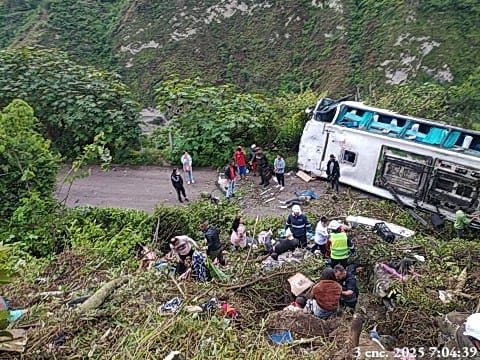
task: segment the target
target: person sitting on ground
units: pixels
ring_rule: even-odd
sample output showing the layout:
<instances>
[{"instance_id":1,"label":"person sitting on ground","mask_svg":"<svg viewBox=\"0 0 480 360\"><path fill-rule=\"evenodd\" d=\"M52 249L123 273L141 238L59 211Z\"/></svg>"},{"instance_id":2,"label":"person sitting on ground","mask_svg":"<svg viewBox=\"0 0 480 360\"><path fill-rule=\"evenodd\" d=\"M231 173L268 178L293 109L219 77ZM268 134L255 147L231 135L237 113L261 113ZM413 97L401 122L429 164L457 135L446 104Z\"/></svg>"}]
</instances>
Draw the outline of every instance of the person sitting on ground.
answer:
<instances>
[{"instance_id":1,"label":"person sitting on ground","mask_svg":"<svg viewBox=\"0 0 480 360\"><path fill-rule=\"evenodd\" d=\"M452 312L447 314L444 318L438 321L441 336L439 338L439 347L445 347L451 350L461 350L466 349L471 352L477 350L480 354L480 313L475 313L471 315L464 313Z\"/></svg>"},{"instance_id":2,"label":"person sitting on ground","mask_svg":"<svg viewBox=\"0 0 480 360\"><path fill-rule=\"evenodd\" d=\"M457 238L464 239L466 236L467 231L468 227L472 221L476 219L480 216L478 213L473 216L469 214L473 211L467 210L468 215L462 210L461 209L456 211L455 215L454 228L457 234Z\"/></svg>"},{"instance_id":3,"label":"person sitting on ground","mask_svg":"<svg viewBox=\"0 0 480 360\"><path fill-rule=\"evenodd\" d=\"M334 267L335 277L342 287L342 293L340 301L341 305L343 305L352 309L355 309L357 302L359 292L357 286L355 274L351 271L347 271L342 265L338 264Z\"/></svg>"},{"instance_id":4,"label":"person sitting on ground","mask_svg":"<svg viewBox=\"0 0 480 360\"><path fill-rule=\"evenodd\" d=\"M292 233L294 238L298 239L300 247L305 248L307 245L307 231L311 230L311 225L308 221L307 217L303 214L299 205L294 205L292 208L292 213L288 216L287 221L285 226L285 230L289 229Z\"/></svg>"},{"instance_id":5,"label":"person sitting on ground","mask_svg":"<svg viewBox=\"0 0 480 360\"><path fill-rule=\"evenodd\" d=\"M241 179L245 179L246 177L246 156L241 146L238 146L234 154L234 158L238 173Z\"/></svg>"},{"instance_id":6,"label":"person sitting on ground","mask_svg":"<svg viewBox=\"0 0 480 360\"><path fill-rule=\"evenodd\" d=\"M349 256L355 254L355 248L350 236L349 236L344 232L342 232L342 224L336 220L332 220L329 224L330 235L329 239L330 245L330 250L331 266L333 267L338 264L340 264L345 268L347 267L348 263Z\"/></svg>"},{"instance_id":7,"label":"person sitting on ground","mask_svg":"<svg viewBox=\"0 0 480 360\"><path fill-rule=\"evenodd\" d=\"M247 242L246 229L243 223L241 216L236 216L236 217L233 222L232 229L231 239L230 240L233 246L236 248L241 247L239 248L244 248L247 246Z\"/></svg>"},{"instance_id":8,"label":"person sitting on ground","mask_svg":"<svg viewBox=\"0 0 480 360\"><path fill-rule=\"evenodd\" d=\"M307 299L303 296L297 296L294 302L293 302L282 310L287 311L292 311L294 312L301 311L305 308L307 301Z\"/></svg>"},{"instance_id":9,"label":"person sitting on ground","mask_svg":"<svg viewBox=\"0 0 480 360\"><path fill-rule=\"evenodd\" d=\"M171 176L171 181L174 188L176 190L179 202L183 203L183 201L181 195L183 195L184 199L188 202L189 200L186 195L185 189L183 184L183 180L178 169L173 169Z\"/></svg>"},{"instance_id":10,"label":"person sitting on ground","mask_svg":"<svg viewBox=\"0 0 480 360\"><path fill-rule=\"evenodd\" d=\"M158 257L157 256L156 252L152 249L151 249L147 247L148 246L140 245L139 258L140 256L139 265L139 270L150 269L154 266Z\"/></svg>"},{"instance_id":11,"label":"person sitting on ground","mask_svg":"<svg viewBox=\"0 0 480 360\"><path fill-rule=\"evenodd\" d=\"M329 255L329 250L328 246L329 242L328 219L324 216L322 216L316 227L315 231L314 240L315 244L313 248L312 247L312 252L319 250L324 258L327 258Z\"/></svg>"},{"instance_id":12,"label":"person sitting on ground","mask_svg":"<svg viewBox=\"0 0 480 360\"><path fill-rule=\"evenodd\" d=\"M180 279L187 279L191 277L197 281L203 282L209 280L209 275L206 263L206 256L196 249L197 246L194 240L187 236L182 236L177 236L171 239L170 244L171 251L176 259L176 274L180 275Z\"/></svg>"},{"instance_id":13,"label":"person sitting on ground","mask_svg":"<svg viewBox=\"0 0 480 360\"><path fill-rule=\"evenodd\" d=\"M207 242L207 256L214 262L216 259L221 265L225 265L226 263L223 256L223 246L221 243L218 230L214 227L210 225L206 220L205 222L200 225L200 229L204 234L205 238Z\"/></svg>"},{"instance_id":14,"label":"person sitting on ground","mask_svg":"<svg viewBox=\"0 0 480 360\"><path fill-rule=\"evenodd\" d=\"M342 287L336 280L334 269L326 268L323 271L319 282L313 287L311 292L313 299L309 300L307 307L307 311L312 312L317 317L323 319L329 318L337 313L342 291Z\"/></svg>"}]
</instances>

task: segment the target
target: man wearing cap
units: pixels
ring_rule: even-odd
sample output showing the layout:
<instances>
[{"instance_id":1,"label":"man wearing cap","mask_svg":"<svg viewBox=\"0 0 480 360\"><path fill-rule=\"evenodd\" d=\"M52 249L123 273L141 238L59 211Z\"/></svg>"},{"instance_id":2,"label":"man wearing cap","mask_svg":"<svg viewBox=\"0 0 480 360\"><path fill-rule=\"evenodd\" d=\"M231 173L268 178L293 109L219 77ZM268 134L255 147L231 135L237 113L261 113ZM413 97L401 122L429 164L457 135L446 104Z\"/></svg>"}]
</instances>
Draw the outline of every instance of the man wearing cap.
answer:
<instances>
[{"instance_id":1,"label":"man wearing cap","mask_svg":"<svg viewBox=\"0 0 480 360\"><path fill-rule=\"evenodd\" d=\"M330 244L330 248L331 266L333 267L338 264L340 264L344 267L347 267L348 261L349 256L354 254L355 250L354 245L350 237L346 233L342 231L342 224L336 220L332 220L329 224L328 228L331 231L329 239Z\"/></svg>"},{"instance_id":2,"label":"man wearing cap","mask_svg":"<svg viewBox=\"0 0 480 360\"><path fill-rule=\"evenodd\" d=\"M307 231L311 229L311 225L308 221L307 217L303 214L299 205L294 205L292 208L292 213L288 216L285 228L285 230L290 229L291 232L294 238L298 239L300 247L305 248L307 245Z\"/></svg>"},{"instance_id":3,"label":"man wearing cap","mask_svg":"<svg viewBox=\"0 0 480 360\"><path fill-rule=\"evenodd\" d=\"M195 280L203 282L208 280L209 274L206 265L206 258L202 253L196 250L197 246L194 240L187 236L183 235L174 237L170 241L170 248L172 253L176 258L176 272L182 279L186 279L191 276Z\"/></svg>"},{"instance_id":4,"label":"man wearing cap","mask_svg":"<svg viewBox=\"0 0 480 360\"><path fill-rule=\"evenodd\" d=\"M451 312L444 317L440 323L440 328L442 335L444 341L442 345L450 350L454 349L464 354L465 350L469 352L469 358L474 359L480 359L480 313L475 313L469 316L467 314L455 312Z\"/></svg>"}]
</instances>

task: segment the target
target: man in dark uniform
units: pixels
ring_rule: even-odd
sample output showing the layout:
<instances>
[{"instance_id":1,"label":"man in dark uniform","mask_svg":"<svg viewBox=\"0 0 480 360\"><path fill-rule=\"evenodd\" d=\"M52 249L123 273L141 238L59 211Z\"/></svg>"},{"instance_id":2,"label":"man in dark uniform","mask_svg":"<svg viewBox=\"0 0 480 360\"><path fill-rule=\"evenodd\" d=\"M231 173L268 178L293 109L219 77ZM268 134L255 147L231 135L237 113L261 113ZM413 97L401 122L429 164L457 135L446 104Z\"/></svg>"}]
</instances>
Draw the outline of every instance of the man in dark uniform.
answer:
<instances>
[{"instance_id":1,"label":"man in dark uniform","mask_svg":"<svg viewBox=\"0 0 480 360\"><path fill-rule=\"evenodd\" d=\"M261 148L257 147L255 159L256 159L257 166L261 177L261 181L260 185L263 185L264 188L267 188L269 185L269 181L272 176L272 172L269 165L268 160L266 156Z\"/></svg>"},{"instance_id":2,"label":"man in dark uniform","mask_svg":"<svg viewBox=\"0 0 480 360\"><path fill-rule=\"evenodd\" d=\"M327 166L326 172L327 174L328 180L331 184L333 190L335 190L338 194L339 190L339 186L340 170L339 162L338 162L333 154L330 155L330 160L328 161Z\"/></svg>"},{"instance_id":3,"label":"man in dark uniform","mask_svg":"<svg viewBox=\"0 0 480 360\"><path fill-rule=\"evenodd\" d=\"M340 303L350 308L355 309L358 297L358 291L356 279L355 274L351 271L347 271L341 264L337 264L334 268L335 273L335 277L342 287L342 293Z\"/></svg>"}]
</instances>

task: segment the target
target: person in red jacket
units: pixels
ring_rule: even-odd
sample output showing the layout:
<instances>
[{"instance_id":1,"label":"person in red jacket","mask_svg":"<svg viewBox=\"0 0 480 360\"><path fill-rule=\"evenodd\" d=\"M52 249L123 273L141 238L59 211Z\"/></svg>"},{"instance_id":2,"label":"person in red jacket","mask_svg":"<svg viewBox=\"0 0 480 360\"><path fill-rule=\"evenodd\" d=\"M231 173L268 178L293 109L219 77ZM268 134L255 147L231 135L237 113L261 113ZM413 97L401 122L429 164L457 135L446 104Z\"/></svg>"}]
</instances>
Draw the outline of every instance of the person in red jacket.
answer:
<instances>
[{"instance_id":1,"label":"person in red jacket","mask_svg":"<svg viewBox=\"0 0 480 360\"><path fill-rule=\"evenodd\" d=\"M234 154L234 158L238 173L241 179L245 179L246 177L246 164L247 164L246 160L246 156L241 146L238 146Z\"/></svg>"}]
</instances>

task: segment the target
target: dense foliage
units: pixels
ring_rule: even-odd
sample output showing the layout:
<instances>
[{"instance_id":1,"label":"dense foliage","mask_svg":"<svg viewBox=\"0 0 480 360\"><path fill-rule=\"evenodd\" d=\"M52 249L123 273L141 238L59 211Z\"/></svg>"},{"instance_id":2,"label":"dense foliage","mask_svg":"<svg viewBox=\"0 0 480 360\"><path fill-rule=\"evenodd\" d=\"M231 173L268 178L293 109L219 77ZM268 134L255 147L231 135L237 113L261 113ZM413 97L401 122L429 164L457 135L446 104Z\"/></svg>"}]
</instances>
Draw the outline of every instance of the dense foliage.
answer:
<instances>
[{"instance_id":1,"label":"dense foliage","mask_svg":"<svg viewBox=\"0 0 480 360\"><path fill-rule=\"evenodd\" d=\"M270 137L272 125L270 121L273 114L271 106L264 97L260 95L239 93L231 86L211 86L203 84L200 80L170 80L163 83L157 91L157 99L160 110L165 112L170 121L168 130L173 138L173 147L169 155L171 160L178 162L182 153L187 150L195 160L197 166L225 165L231 157L235 147L248 141L246 145L257 142L262 143L267 143Z\"/></svg>"},{"instance_id":2,"label":"dense foliage","mask_svg":"<svg viewBox=\"0 0 480 360\"><path fill-rule=\"evenodd\" d=\"M466 81L459 85L446 88L434 83L427 83L420 85L401 85L394 87L388 92L373 92L370 97L366 99L369 104L401 113L447 123L451 125L455 125L480 130L480 67L476 72L469 77Z\"/></svg>"},{"instance_id":3,"label":"dense foliage","mask_svg":"<svg viewBox=\"0 0 480 360\"><path fill-rule=\"evenodd\" d=\"M107 143L114 157L120 159L128 154L129 149L138 145L140 130L138 126L138 108L126 87L114 74L79 65L69 60L64 54L49 50L38 50L30 49L0 51L0 106L4 106L16 97L26 101L35 108L36 114L42 123L42 130L46 136L52 140L55 148L68 157L73 157L81 151L84 145L92 143L96 134L103 132Z\"/></svg>"},{"instance_id":4,"label":"dense foliage","mask_svg":"<svg viewBox=\"0 0 480 360\"><path fill-rule=\"evenodd\" d=\"M197 166L221 166L227 163L237 145L248 146L255 143L269 150L279 151L288 154L297 150L304 125L308 118L305 109L315 104L318 97L311 91L306 91L299 94L288 93L275 98L254 94L245 94L235 89L233 85L214 86L205 84L198 80L177 80L165 81L157 90L158 108L164 112L169 120L168 126L157 131L152 138L152 146L167 150L163 152L173 163L178 163L181 155L186 150L191 154Z\"/></svg>"},{"instance_id":5,"label":"dense foliage","mask_svg":"<svg viewBox=\"0 0 480 360\"><path fill-rule=\"evenodd\" d=\"M2 200L0 204L0 217L3 222L10 217L23 199L29 198L33 194L37 194L43 197L49 197L55 188L56 176L59 166L59 157L50 150L50 141L44 139L38 132L39 124L34 115L33 109L26 103L20 100L15 100L0 112L0 196Z\"/></svg>"}]
</instances>

